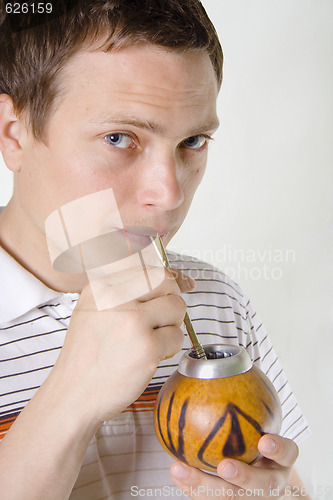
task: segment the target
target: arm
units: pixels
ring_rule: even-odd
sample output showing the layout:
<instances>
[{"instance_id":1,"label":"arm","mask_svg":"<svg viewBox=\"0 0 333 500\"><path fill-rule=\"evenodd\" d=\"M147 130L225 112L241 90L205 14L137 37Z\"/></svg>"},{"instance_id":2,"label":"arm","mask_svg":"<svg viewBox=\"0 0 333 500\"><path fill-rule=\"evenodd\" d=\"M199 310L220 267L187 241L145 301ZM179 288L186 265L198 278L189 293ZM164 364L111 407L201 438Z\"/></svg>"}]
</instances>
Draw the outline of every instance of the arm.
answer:
<instances>
[{"instance_id":1,"label":"arm","mask_svg":"<svg viewBox=\"0 0 333 500\"><path fill-rule=\"evenodd\" d=\"M54 369L48 378L16 420L0 445L0 470L1 498L5 500L18 500L23 498L40 500L45 499L63 499L68 498L76 478L87 447L98 426L92 420L88 411L82 411L87 407L82 399L74 395L70 387L65 387L65 380L61 381L61 375Z\"/></svg>"},{"instance_id":2,"label":"arm","mask_svg":"<svg viewBox=\"0 0 333 500\"><path fill-rule=\"evenodd\" d=\"M192 492L192 498L203 500L210 498L221 499L225 498L229 500L245 498L265 499L280 498L301 498L305 500L311 500L305 489L303 484L293 467L298 455L298 447L293 441L276 435L265 435L260 440L258 446L259 450L263 456L256 464L251 466L239 461L231 459L224 460L218 465L217 472L218 476L214 476L176 462L171 467L171 473L172 479L177 486L184 491Z\"/></svg>"},{"instance_id":3,"label":"arm","mask_svg":"<svg viewBox=\"0 0 333 500\"><path fill-rule=\"evenodd\" d=\"M69 496L74 484L89 442L100 425L121 412L139 396L148 384L160 360L173 356L182 347L183 335L180 326L187 307L180 295L180 289L175 280L159 268L156 272L163 272L164 279L161 285L142 300L136 300L112 309L97 311L89 288L84 290L73 314L63 347L57 361L48 378L22 412L10 429L0 445L0 484L2 500L64 500ZM180 285L183 292L192 288L184 283ZM109 293L107 285L104 293Z\"/></svg>"}]
</instances>

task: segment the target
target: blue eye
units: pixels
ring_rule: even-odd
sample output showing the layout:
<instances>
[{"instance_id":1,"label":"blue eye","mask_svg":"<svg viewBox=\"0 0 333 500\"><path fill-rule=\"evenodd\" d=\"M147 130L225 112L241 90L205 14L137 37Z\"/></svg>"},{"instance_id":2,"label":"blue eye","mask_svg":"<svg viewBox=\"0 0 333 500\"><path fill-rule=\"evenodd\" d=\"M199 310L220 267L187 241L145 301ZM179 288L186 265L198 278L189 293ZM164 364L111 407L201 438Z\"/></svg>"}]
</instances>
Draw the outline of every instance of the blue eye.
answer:
<instances>
[{"instance_id":1,"label":"blue eye","mask_svg":"<svg viewBox=\"0 0 333 500\"><path fill-rule=\"evenodd\" d=\"M113 133L106 136L105 137L106 141L111 145L121 149L126 149L130 148L133 143L133 139L128 135L123 133Z\"/></svg>"},{"instance_id":2,"label":"blue eye","mask_svg":"<svg viewBox=\"0 0 333 500\"><path fill-rule=\"evenodd\" d=\"M207 142L207 137L202 135L196 135L198 136L194 136L190 137L183 142L184 146L193 149L201 149Z\"/></svg>"}]
</instances>

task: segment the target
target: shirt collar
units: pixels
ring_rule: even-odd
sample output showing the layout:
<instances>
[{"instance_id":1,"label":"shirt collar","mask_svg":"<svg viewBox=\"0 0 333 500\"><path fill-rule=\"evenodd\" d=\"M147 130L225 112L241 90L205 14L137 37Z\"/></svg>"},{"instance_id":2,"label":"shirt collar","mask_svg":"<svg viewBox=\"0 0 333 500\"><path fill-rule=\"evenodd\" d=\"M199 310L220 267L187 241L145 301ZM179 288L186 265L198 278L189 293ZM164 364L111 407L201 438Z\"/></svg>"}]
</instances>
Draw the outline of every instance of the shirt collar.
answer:
<instances>
[{"instance_id":1,"label":"shirt collar","mask_svg":"<svg viewBox=\"0 0 333 500\"><path fill-rule=\"evenodd\" d=\"M1 282L0 287L0 323L6 323L18 318L32 309L64 295L63 293L50 289L39 280L32 274L24 268L0 246L0 278Z\"/></svg>"}]
</instances>

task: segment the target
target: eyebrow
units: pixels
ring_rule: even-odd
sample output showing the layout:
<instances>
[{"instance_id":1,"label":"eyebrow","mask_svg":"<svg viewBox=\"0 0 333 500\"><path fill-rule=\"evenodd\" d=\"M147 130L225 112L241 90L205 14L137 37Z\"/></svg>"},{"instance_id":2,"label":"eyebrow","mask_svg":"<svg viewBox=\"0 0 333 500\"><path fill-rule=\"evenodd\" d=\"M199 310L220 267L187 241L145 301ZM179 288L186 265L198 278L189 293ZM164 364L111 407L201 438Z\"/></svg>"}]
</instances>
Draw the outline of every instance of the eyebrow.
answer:
<instances>
[{"instance_id":1,"label":"eyebrow","mask_svg":"<svg viewBox=\"0 0 333 500\"><path fill-rule=\"evenodd\" d=\"M124 118L116 117L108 117L102 118L98 120L92 120L89 122L98 125L105 125L112 124L129 125L155 133L159 135L163 135L164 131L163 127L156 122L150 121L146 121L140 120L129 116ZM219 124L219 120L215 116L214 118L202 124L197 126L189 131L188 137L198 135L206 131L214 130L218 128Z\"/></svg>"}]
</instances>

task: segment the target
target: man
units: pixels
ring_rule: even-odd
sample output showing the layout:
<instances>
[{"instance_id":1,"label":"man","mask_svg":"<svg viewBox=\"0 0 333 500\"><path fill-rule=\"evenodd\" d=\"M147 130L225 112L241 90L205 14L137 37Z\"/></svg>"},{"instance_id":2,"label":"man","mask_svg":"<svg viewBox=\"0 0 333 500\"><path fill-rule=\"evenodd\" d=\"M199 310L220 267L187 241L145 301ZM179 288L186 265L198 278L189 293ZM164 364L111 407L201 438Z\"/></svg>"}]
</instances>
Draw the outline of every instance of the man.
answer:
<instances>
[{"instance_id":1,"label":"man","mask_svg":"<svg viewBox=\"0 0 333 500\"><path fill-rule=\"evenodd\" d=\"M150 231L157 232L167 244L182 224L205 170L208 143L217 126L216 101L222 78L222 52L214 29L198 0L124 0L79 1L62 14L29 25L29 18L8 16L2 3L1 19L0 144L5 163L15 174L13 198L0 214L2 296L0 324L2 354L1 407L4 436L1 446L0 467L2 499L85 499L151 497L154 487L171 497L168 467L172 462L157 443L152 426L152 403L157 389L177 365L184 339L181 326L187 305L203 343L226 342L245 346L255 363L265 371L278 389L283 411L283 436L263 436L258 445L263 457L254 467L229 458L219 464L216 477L175 462L171 467L171 480L190 497L199 498L239 496L261 491L264 498L283 496L285 490L306 497L293 466L299 452L296 443L307 435L307 427L264 330L246 297L228 278L206 264L171 255L172 266L198 278L195 291L193 281L180 271L175 278L155 266L149 271L159 284L142 296L100 311L86 272L62 272L53 267L44 226L49 217L76 201L111 188L123 223L128 230L130 243L148 243ZM103 297L113 297L113 288L106 279L103 285Z\"/></svg>"}]
</instances>

